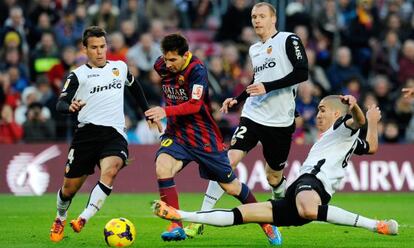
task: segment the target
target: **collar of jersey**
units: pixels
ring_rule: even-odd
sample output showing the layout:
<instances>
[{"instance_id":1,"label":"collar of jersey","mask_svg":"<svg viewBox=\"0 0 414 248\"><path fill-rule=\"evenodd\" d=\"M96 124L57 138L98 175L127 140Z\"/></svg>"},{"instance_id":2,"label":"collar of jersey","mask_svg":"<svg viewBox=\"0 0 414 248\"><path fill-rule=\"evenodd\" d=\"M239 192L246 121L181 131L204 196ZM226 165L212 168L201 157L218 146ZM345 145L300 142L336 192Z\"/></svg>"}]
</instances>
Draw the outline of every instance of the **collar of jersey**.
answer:
<instances>
[{"instance_id":1,"label":"collar of jersey","mask_svg":"<svg viewBox=\"0 0 414 248\"><path fill-rule=\"evenodd\" d=\"M267 42L269 39L273 39L279 32L280 31L276 31L276 33L272 36L270 37L272 38L270 38L264 42L262 42L263 44Z\"/></svg>"},{"instance_id":2,"label":"collar of jersey","mask_svg":"<svg viewBox=\"0 0 414 248\"><path fill-rule=\"evenodd\" d=\"M107 64L110 62L106 61L105 65L96 67L93 67L87 63L86 64L87 67L91 69L94 68L104 68L106 65Z\"/></svg>"},{"instance_id":3,"label":"collar of jersey","mask_svg":"<svg viewBox=\"0 0 414 248\"><path fill-rule=\"evenodd\" d=\"M189 64L192 57L192 53L190 51L187 58L187 59L184 65L182 66L181 71L185 70L186 68Z\"/></svg>"}]
</instances>

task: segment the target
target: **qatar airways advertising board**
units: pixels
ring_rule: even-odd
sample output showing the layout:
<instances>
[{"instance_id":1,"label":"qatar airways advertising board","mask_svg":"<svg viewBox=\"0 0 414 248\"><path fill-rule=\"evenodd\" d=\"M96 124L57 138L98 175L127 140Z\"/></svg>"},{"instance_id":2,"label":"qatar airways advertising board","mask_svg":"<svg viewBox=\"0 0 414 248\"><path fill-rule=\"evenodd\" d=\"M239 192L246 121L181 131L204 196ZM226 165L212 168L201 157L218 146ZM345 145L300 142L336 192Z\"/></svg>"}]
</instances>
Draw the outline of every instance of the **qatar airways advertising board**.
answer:
<instances>
[{"instance_id":1,"label":"qatar airways advertising board","mask_svg":"<svg viewBox=\"0 0 414 248\"><path fill-rule=\"evenodd\" d=\"M17 195L41 195L47 192L57 192L62 183L67 157L68 145L64 144L19 144L15 145L0 145L0 193L11 193ZM342 184L342 192L414 192L414 144L408 145L381 145L379 151L374 155L352 156L346 168L347 175ZM120 172L114 184L114 192L158 192L155 171L155 155L158 145L145 146L132 144L129 148L131 163ZM267 183L261 147L259 145L249 153L237 167L236 172L240 180L244 182L255 192L264 192L270 190ZM200 178L197 164L191 163L178 174L175 180L179 192L205 192L207 181ZM310 146L293 146L284 173L290 184L298 175L301 164L305 159ZM96 173L87 180L81 190L83 192L89 192L98 179L99 169L95 168Z\"/></svg>"}]
</instances>

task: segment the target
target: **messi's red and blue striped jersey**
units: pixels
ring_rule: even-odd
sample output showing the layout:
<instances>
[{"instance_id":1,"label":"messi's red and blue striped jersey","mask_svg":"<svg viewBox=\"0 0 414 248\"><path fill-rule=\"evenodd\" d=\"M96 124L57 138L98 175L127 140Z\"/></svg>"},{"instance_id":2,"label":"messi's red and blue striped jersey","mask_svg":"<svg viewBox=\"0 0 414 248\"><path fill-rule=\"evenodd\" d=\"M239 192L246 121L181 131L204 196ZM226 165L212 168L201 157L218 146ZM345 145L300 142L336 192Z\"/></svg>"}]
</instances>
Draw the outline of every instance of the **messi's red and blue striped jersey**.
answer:
<instances>
[{"instance_id":1,"label":"messi's red and blue striped jersey","mask_svg":"<svg viewBox=\"0 0 414 248\"><path fill-rule=\"evenodd\" d=\"M166 105L165 109L167 116L167 127L165 131L165 135L175 138L179 143L209 152L223 151L224 147L222 137L218 127L210 113L210 101L208 95L208 79L206 67L199 59L190 53L184 69L178 73L173 73L166 69L166 65L162 56L158 58L154 65L155 69L162 79L161 84Z\"/></svg>"}]
</instances>

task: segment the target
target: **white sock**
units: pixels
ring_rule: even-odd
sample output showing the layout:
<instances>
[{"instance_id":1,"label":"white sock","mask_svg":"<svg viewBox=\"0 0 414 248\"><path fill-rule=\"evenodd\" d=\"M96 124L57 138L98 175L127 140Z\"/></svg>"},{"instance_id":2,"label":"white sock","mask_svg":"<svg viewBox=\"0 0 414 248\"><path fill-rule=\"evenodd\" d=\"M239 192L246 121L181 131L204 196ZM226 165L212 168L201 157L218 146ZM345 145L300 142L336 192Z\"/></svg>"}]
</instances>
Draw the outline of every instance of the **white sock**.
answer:
<instances>
[{"instance_id":1,"label":"white sock","mask_svg":"<svg viewBox=\"0 0 414 248\"><path fill-rule=\"evenodd\" d=\"M202 205L201 209L202 211L206 210L210 210L213 209L218 200L221 198L224 193L224 191L219 184L215 181L209 181L208 187L205 194Z\"/></svg>"},{"instance_id":2,"label":"white sock","mask_svg":"<svg viewBox=\"0 0 414 248\"><path fill-rule=\"evenodd\" d=\"M208 211L188 212L180 210L177 210L178 212L181 216L183 221L187 221L192 222L206 224L216 226L230 226L234 224L234 214L232 210L212 210Z\"/></svg>"},{"instance_id":3,"label":"white sock","mask_svg":"<svg viewBox=\"0 0 414 248\"><path fill-rule=\"evenodd\" d=\"M328 207L327 216L327 222L335 224L342 225L360 227L373 231L377 230L376 229L377 224L377 220L370 219L354 213L352 213L343 209L333 206L329 205Z\"/></svg>"},{"instance_id":4,"label":"white sock","mask_svg":"<svg viewBox=\"0 0 414 248\"><path fill-rule=\"evenodd\" d=\"M61 191L61 189L60 188L57 194L57 213L56 218L58 218L62 221L65 221L67 217L67 211L71 203L71 199L69 200L62 200Z\"/></svg>"},{"instance_id":5,"label":"white sock","mask_svg":"<svg viewBox=\"0 0 414 248\"><path fill-rule=\"evenodd\" d=\"M108 195L111 193L112 187L110 187L106 185L99 181L98 182L90 194L89 200L86 207L79 217L83 218L87 221L99 211Z\"/></svg>"}]
</instances>

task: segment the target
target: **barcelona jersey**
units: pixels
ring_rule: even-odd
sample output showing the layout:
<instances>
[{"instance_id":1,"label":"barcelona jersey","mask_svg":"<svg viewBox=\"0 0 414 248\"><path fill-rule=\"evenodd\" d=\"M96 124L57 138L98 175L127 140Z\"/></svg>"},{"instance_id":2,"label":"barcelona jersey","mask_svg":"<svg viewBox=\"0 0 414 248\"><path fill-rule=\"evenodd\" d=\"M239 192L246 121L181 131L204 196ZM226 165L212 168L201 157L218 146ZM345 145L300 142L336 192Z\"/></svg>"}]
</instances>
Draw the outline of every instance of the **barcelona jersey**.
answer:
<instances>
[{"instance_id":1,"label":"barcelona jersey","mask_svg":"<svg viewBox=\"0 0 414 248\"><path fill-rule=\"evenodd\" d=\"M199 59L190 53L182 71L177 73L173 73L166 69L166 65L162 56L158 58L154 65L155 69L162 79L161 84L166 106L165 107L167 115L167 127L165 131L165 135L173 138L178 142L192 148L200 149L207 152L215 152L224 150L222 137L218 127L210 113L210 101L208 95L208 80L206 67Z\"/></svg>"}]
</instances>

